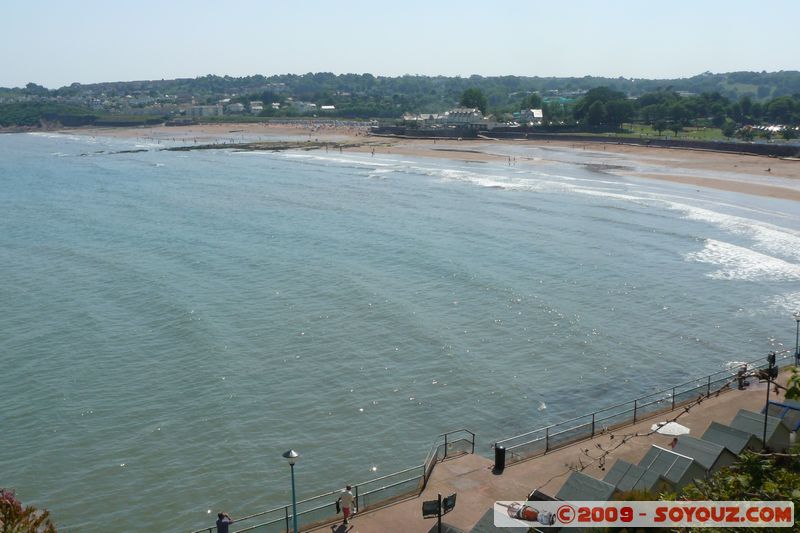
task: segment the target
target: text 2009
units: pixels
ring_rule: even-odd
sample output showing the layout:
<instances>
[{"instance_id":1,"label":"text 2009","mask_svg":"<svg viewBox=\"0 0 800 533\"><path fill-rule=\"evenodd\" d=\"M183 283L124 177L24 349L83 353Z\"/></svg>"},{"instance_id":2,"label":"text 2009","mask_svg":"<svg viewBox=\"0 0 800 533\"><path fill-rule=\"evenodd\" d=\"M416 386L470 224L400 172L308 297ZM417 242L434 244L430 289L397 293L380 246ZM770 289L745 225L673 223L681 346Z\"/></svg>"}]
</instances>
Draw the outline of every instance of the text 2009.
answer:
<instances>
[{"instance_id":1,"label":"text 2009","mask_svg":"<svg viewBox=\"0 0 800 533\"><path fill-rule=\"evenodd\" d=\"M627 523L633 521L634 513L631 507L623 506L618 508L614 507L578 507L576 514L577 521L585 523L606 522L615 522L619 521L623 523Z\"/></svg>"}]
</instances>

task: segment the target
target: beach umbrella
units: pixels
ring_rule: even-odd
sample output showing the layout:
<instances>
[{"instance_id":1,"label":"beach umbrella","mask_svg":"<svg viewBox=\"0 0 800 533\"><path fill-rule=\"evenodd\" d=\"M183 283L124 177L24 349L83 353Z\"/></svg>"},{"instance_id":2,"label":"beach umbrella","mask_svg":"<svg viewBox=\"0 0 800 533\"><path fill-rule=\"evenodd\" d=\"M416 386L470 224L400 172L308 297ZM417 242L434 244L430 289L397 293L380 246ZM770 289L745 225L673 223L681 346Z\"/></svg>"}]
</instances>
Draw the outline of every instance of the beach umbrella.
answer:
<instances>
[{"instance_id":1,"label":"beach umbrella","mask_svg":"<svg viewBox=\"0 0 800 533\"><path fill-rule=\"evenodd\" d=\"M682 425L675 422L659 422L651 426L651 430L656 432L660 434L674 436L685 434L689 434L691 430L687 427Z\"/></svg>"}]
</instances>

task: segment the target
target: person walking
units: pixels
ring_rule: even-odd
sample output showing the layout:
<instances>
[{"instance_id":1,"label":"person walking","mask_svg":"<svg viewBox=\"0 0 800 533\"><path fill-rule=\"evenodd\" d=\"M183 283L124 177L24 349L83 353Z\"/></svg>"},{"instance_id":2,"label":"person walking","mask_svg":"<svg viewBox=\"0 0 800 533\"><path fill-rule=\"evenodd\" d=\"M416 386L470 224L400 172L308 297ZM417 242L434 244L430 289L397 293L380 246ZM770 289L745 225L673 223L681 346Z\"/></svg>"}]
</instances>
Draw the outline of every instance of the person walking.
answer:
<instances>
[{"instance_id":1,"label":"person walking","mask_svg":"<svg viewBox=\"0 0 800 533\"><path fill-rule=\"evenodd\" d=\"M340 504L342 511L344 519L344 525L348 525L350 516L355 512L354 508L355 498L351 491L352 487L348 484L342 492L338 500Z\"/></svg>"},{"instance_id":2,"label":"person walking","mask_svg":"<svg viewBox=\"0 0 800 533\"><path fill-rule=\"evenodd\" d=\"M218 519L216 522L217 533L229 533L229 525L235 522L234 521L227 512L219 512L218 515Z\"/></svg>"}]
</instances>

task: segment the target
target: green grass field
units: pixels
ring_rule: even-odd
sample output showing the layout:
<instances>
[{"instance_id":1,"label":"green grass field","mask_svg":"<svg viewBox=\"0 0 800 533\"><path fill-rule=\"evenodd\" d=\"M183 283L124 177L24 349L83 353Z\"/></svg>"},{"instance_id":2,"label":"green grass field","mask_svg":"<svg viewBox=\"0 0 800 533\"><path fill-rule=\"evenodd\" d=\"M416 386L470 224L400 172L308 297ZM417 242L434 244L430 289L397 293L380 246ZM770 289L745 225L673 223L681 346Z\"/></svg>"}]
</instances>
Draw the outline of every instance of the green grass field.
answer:
<instances>
[{"instance_id":1,"label":"green grass field","mask_svg":"<svg viewBox=\"0 0 800 533\"><path fill-rule=\"evenodd\" d=\"M729 140L724 136L719 128L705 127L690 127L684 128L676 134L671 130L665 130L659 133L649 125L633 124L625 124L622 129L626 132L618 135L622 137L639 138L664 138L707 141L722 141Z\"/></svg>"}]
</instances>

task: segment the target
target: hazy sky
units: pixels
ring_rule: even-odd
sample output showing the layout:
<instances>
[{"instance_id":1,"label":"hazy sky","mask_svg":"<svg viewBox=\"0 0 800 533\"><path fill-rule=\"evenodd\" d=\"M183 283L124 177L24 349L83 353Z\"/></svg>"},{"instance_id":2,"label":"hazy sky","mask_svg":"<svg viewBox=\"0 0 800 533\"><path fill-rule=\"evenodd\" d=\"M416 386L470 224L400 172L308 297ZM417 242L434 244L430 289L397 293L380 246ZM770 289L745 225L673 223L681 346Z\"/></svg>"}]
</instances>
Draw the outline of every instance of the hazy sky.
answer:
<instances>
[{"instance_id":1,"label":"hazy sky","mask_svg":"<svg viewBox=\"0 0 800 533\"><path fill-rule=\"evenodd\" d=\"M444 1L269 1L141 0L133 2L83 0L3 0L0 39L0 87L22 86L30 81L53 88L76 82L84 83L201 76L207 74L238 76L312 72L445 75L612 76L655 78L689 77L704 72L800 70L800 47L797 43L800 0L705 0L652 2L612 0Z\"/></svg>"}]
</instances>

